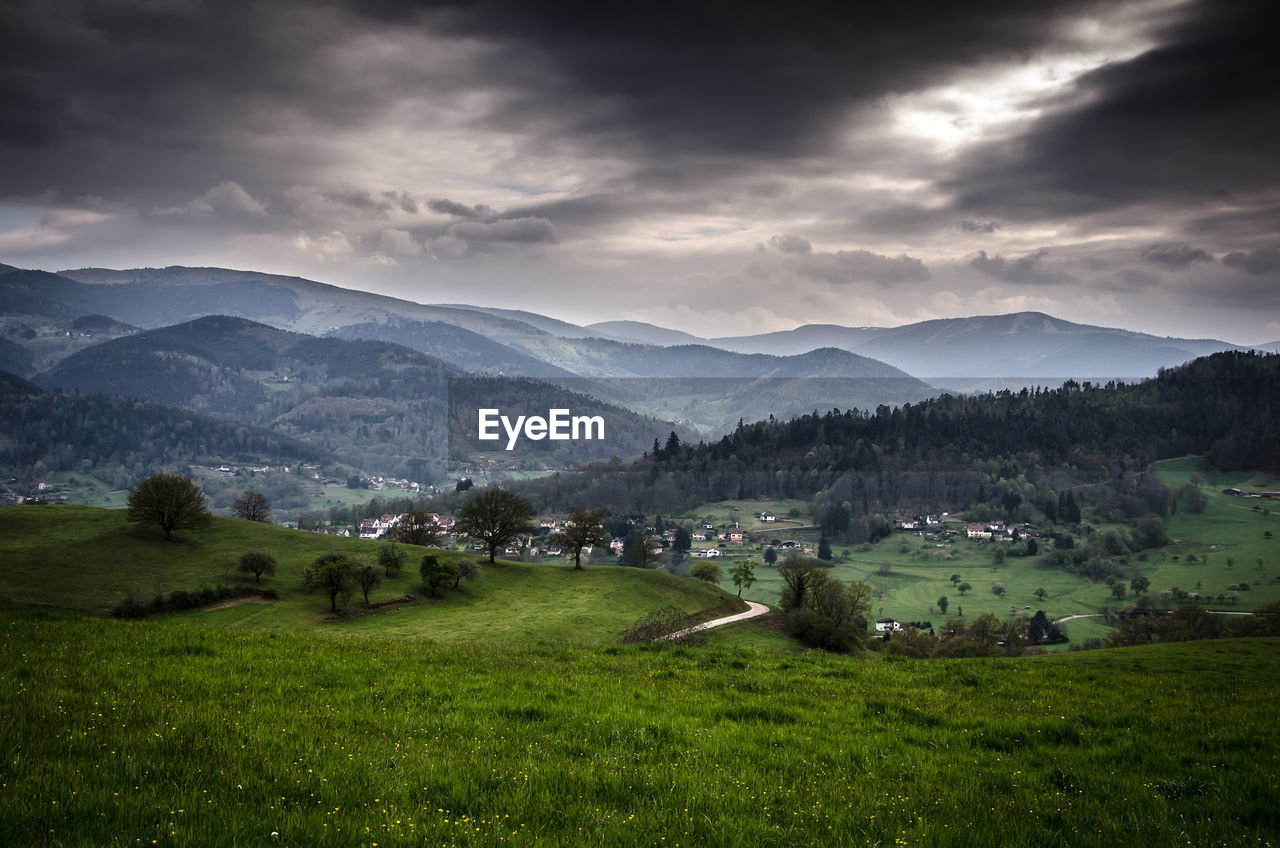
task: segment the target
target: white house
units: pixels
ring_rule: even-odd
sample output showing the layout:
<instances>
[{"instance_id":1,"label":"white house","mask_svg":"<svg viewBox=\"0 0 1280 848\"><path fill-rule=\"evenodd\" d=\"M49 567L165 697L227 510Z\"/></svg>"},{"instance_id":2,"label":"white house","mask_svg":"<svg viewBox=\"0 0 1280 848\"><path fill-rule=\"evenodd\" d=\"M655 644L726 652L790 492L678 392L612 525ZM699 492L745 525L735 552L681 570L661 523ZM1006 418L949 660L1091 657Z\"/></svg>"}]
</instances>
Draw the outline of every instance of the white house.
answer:
<instances>
[{"instance_id":1,"label":"white house","mask_svg":"<svg viewBox=\"0 0 1280 848\"><path fill-rule=\"evenodd\" d=\"M896 632L904 630L902 624L894 619L890 618L882 618L875 621L875 628L877 632L882 633Z\"/></svg>"},{"instance_id":2,"label":"white house","mask_svg":"<svg viewBox=\"0 0 1280 848\"><path fill-rule=\"evenodd\" d=\"M771 523L776 522L777 516L773 512L765 510L761 513L760 520L765 523Z\"/></svg>"}]
</instances>

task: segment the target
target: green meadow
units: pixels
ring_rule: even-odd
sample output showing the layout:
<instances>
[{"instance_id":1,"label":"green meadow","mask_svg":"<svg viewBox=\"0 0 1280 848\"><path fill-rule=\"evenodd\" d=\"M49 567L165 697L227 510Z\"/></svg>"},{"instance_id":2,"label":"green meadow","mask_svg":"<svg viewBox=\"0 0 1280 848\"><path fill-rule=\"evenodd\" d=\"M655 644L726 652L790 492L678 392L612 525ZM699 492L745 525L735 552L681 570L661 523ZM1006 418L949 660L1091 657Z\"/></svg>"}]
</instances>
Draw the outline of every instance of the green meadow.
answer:
<instances>
[{"instance_id":1,"label":"green meadow","mask_svg":"<svg viewBox=\"0 0 1280 848\"><path fill-rule=\"evenodd\" d=\"M1273 845L1280 834L1280 729L1271 718L1280 687L1280 644L1275 640L1221 640L1028 659L903 661L810 654L777 655L730 647L586 649L560 645L447 644L238 631L160 620L136 622L29 612L0 614L0 829L9 844L64 846L495 846L1064 845Z\"/></svg>"},{"instance_id":2,"label":"green meadow","mask_svg":"<svg viewBox=\"0 0 1280 848\"><path fill-rule=\"evenodd\" d=\"M422 588L417 566L429 549L403 546L408 558L405 569L370 592L370 610L357 590L342 617L330 617L327 596L307 592L300 579L305 566L331 549L354 555L375 556L380 543L310 533L218 516L208 529L177 531L167 544L154 528L127 524L124 511L69 505L5 507L0 512L0 595L10 607L48 607L104 614L131 590L145 603L157 594L239 582L252 585L254 577L234 571L239 555L250 548L268 550L280 563L275 576L264 576L261 585L279 592L279 600L261 604L252 600L220 608L172 614L187 623L284 632L313 631L336 635L357 635L440 641L487 640L505 642L544 641L588 645L613 644L641 615L669 605L705 619L746 608L719 588L665 573L612 566L576 571L565 565L481 564L478 578L433 600ZM430 551L441 558L460 558L462 553ZM387 604L412 593L414 600Z\"/></svg>"}]
</instances>

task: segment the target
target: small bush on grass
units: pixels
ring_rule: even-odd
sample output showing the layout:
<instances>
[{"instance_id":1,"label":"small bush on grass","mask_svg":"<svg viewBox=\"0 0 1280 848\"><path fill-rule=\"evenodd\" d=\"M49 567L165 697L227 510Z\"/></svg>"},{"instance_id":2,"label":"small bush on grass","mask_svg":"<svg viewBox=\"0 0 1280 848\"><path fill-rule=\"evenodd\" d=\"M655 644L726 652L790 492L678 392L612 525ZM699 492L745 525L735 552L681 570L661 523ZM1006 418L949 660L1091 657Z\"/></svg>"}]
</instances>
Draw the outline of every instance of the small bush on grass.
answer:
<instances>
[{"instance_id":1,"label":"small bush on grass","mask_svg":"<svg viewBox=\"0 0 1280 848\"><path fill-rule=\"evenodd\" d=\"M692 630L698 623L694 617L673 606L669 606L649 613L639 619L622 637L623 644L639 644L643 643L666 644L684 646L702 646L706 644L707 639L705 630Z\"/></svg>"}]
</instances>

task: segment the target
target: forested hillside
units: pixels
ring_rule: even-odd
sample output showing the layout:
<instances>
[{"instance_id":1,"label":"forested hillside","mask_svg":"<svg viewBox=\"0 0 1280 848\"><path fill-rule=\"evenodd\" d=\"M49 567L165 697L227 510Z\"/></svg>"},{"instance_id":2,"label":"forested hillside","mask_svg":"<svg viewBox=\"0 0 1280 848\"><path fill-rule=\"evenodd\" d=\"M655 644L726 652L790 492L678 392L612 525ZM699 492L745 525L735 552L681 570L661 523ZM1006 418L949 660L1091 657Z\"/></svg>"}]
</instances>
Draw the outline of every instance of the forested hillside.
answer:
<instances>
[{"instance_id":1,"label":"forested hillside","mask_svg":"<svg viewBox=\"0 0 1280 848\"><path fill-rule=\"evenodd\" d=\"M332 459L329 452L284 435L259 428L230 423L178 408L139 399L93 394L47 392L13 375L0 373L0 467L31 470L38 474L65 471L82 471L120 488L137 481L141 476L162 471L183 471L190 463L235 461L276 465L306 462L326 462Z\"/></svg>"},{"instance_id":2,"label":"forested hillside","mask_svg":"<svg viewBox=\"0 0 1280 848\"><path fill-rule=\"evenodd\" d=\"M445 477L450 441L448 410L451 397L460 417L455 419L454 459L476 461L457 447L468 443L461 436L476 429L476 408L495 405L510 413L546 414L550 408L571 408L574 413L607 416L606 439L600 442L544 443L533 468L548 463L556 467L613 457L636 458L657 438L666 438L672 426L546 382L495 376L474 382L454 365L403 346L381 341L320 338L281 330L239 318L214 316L115 339L71 355L35 380L46 388L140 398L271 431L300 441L350 467L427 483ZM191 446L185 443L170 445L156 432L157 444L144 450L167 450L170 462ZM79 444L73 440L63 450L74 455Z\"/></svg>"},{"instance_id":3,"label":"forested hillside","mask_svg":"<svg viewBox=\"0 0 1280 848\"><path fill-rule=\"evenodd\" d=\"M619 510L669 511L732 498L817 498L820 503L846 504L853 520L909 508L958 509L1011 493L1028 502L1082 481L1108 481L1116 502L1129 501L1128 511L1152 511L1152 494L1138 474L1156 459L1201 452L1220 468L1280 469L1280 356L1249 353L1223 353L1194 361L1136 385L1068 383L1061 387L967 397L945 396L893 409L817 412L788 421L769 420L744 425L718 442L662 450L630 466L603 466L530 484L533 492L557 508L577 504L608 504Z\"/></svg>"}]
</instances>

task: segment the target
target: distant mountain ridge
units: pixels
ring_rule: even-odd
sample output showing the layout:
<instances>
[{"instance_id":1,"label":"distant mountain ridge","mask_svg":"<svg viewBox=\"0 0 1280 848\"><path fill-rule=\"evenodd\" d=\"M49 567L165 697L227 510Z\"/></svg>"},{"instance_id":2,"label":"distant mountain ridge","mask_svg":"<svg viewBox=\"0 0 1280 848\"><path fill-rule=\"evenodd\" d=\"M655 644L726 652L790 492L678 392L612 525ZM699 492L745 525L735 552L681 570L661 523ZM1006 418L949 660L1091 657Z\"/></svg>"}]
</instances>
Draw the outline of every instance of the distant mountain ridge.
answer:
<instances>
[{"instance_id":1,"label":"distant mountain ridge","mask_svg":"<svg viewBox=\"0 0 1280 848\"><path fill-rule=\"evenodd\" d=\"M932 320L887 328L817 324L766 334L706 339L703 343L739 352L795 355L813 346L838 348L888 363L927 381L956 380L977 383L1013 377L1017 383L1038 379L1051 381L1072 378L1141 378L1155 375L1160 369L1179 365L1192 359L1217 352L1251 349L1212 339L1163 338L1134 331L1075 323L1037 312Z\"/></svg>"},{"instance_id":2,"label":"distant mountain ridge","mask_svg":"<svg viewBox=\"0 0 1280 848\"><path fill-rule=\"evenodd\" d=\"M427 482L445 475L447 459L469 460L454 451L457 434L449 431L458 382L464 380L471 413L461 425L475 429L475 408L492 405L514 410L521 396L538 396L549 408L566 407L578 414L608 414L609 432L602 444L548 445L559 450L538 459L559 466L610 458L639 456L657 438L667 438L672 426L547 382L491 376L478 385L462 368L404 346L384 341L319 337L287 331L232 316L209 316L112 340L72 355L33 381L41 387L140 398L270 430L319 446L355 467Z\"/></svg>"},{"instance_id":3,"label":"distant mountain ridge","mask_svg":"<svg viewBox=\"0 0 1280 848\"><path fill-rule=\"evenodd\" d=\"M796 357L736 353L709 345L663 346L600 338L596 332L537 314L495 308L425 305L292 277L226 269L175 267L133 270L81 269L58 274L34 272L40 279L24 282L21 274L0 275L0 293L7 315L43 322L42 334L52 346L60 340L60 327L89 311L128 325L152 329L210 315L231 315L291 331L350 339L365 338L404 345L447 361L470 372L580 381L572 387L646 415L661 417L710 437L728 431L739 421L837 406L866 408L922 399L934 390L897 368L844 350L809 351ZM57 362L56 352L47 351L43 367ZM775 380L766 391L754 381ZM10 335L6 338L22 346L24 340ZM712 387L696 381L721 380ZM67 344L63 357L75 350Z\"/></svg>"},{"instance_id":4,"label":"distant mountain ridge","mask_svg":"<svg viewBox=\"0 0 1280 848\"><path fill-rule=\"evenodd\" d=\"M781 332L707 339L637 321L605 321L585 327L528 311L456 304L422 304L293 277L227 269L174 267L132 270L80 269L55 274L17 270L0 273L0 314L45 321L38 343L19 338L7 325L3 338L33 352L31 363L17 350L5 347L4 361L27 376L85 345L58 330L89 312L114 319L117 333L127 332L124 325L153 328L212 314L229 314L302 333L395 342L440 358L470 372L595 382L576 386L646 414L668 417L713 436L734 422L821 408L896 404L936 394L937 387L963 391L1060 384L1064 379L1139 379L1213 352L1247 349L1214 339L1162 338L1133 331L1079 324L1036 312L932 320L898 327L851 327L819 323ZM761 393L747 382L716 384L715 391L730 396L713 415L706 391L686 382L705 379L746 381L843 379L849 382L830 386L796 384ZM644 383L662 379L687 381L679 386ZM688 394L689 401L674 402L671 396ZM618 380L638 381L624 388Z\"/></svg>"}]
</instances>

